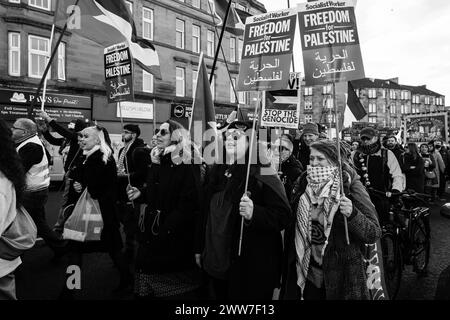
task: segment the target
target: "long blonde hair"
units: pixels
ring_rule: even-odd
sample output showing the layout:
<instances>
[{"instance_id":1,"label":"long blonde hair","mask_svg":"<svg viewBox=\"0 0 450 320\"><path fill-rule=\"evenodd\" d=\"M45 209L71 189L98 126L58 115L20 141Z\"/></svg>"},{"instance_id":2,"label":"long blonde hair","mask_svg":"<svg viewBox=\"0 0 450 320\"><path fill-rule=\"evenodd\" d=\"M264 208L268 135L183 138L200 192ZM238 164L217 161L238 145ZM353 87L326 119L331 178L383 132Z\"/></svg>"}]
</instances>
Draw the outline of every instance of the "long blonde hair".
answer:
<instances>
[{"instance_id":1,"label":"long blonde hair","mask_svg":"<svg viewBox=\"0 0 450 320\"><path fill-rule=\"evenodd\" d=\"M107 138L109 141L109 136L107 137L108 134L107 131L105 136L105 129L101 127L97 126L92 126L85 129L91 129L93 133L94 132L97 137L99 141L99 145L101 153L103 154L102 159L105 164L106 164L108 160L111 156L113 152L111 147L110 146L107 142Z\"/></svg>"}]
</instances>

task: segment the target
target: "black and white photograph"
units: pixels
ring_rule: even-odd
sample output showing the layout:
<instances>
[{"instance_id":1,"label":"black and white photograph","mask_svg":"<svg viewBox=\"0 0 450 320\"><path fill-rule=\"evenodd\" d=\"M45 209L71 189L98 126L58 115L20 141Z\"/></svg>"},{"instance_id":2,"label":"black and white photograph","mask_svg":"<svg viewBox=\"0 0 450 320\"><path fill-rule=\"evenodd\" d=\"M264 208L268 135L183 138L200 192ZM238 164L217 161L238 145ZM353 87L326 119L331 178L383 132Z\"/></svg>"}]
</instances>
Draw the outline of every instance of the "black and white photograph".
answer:
<instances>
[{"instance_id":1,"label":"black and white photograph","mask_svg":"<svg viewBox=\"0 0 450 320\"><path fill-rule=\"evenodd\" d=\"M3 301L53 301L65 308L78 301L119 301L153 307L158 319L235 318L282 319L315 301L450 301L450 106L445 98L450 95L450 2L442 0L330 0L0 0L0 241L0 309Z\"/></svg>"}]
</instances>

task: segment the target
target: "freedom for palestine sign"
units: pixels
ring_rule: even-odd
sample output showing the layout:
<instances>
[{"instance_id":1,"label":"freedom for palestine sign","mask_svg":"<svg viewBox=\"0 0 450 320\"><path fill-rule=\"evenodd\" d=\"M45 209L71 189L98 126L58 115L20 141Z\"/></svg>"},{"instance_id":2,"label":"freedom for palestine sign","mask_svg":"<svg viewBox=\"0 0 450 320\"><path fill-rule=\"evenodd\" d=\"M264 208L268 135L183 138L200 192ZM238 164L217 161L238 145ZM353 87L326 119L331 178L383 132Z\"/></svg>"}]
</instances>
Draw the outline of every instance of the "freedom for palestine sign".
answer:
<instances>
[{"instance_id":1,"label":"freedom for palestine sign","mask_svg":"<svg viewBox=\"0 0 450 320\"><path fill-rule=\"evenodd\" d=\"M364 78L364 68L359 43L355 13L356 0L346 0L342 1L317 1L298 4L298 17L303 56L306 85L322 85L331 82L349 81Z\"/></svg>"},{"instance_id":2,"label":"freedom for palestine sign","mask_svg":"<svg viewBox=\"0 0 450 320\"><path fill-rule=\"evenodd\" d=\"M284 10L248 17L246 21L241 61L237 86L237 91L255 91L276 90L285 89L288 85L290 68L293 49L296 23L296 11L291 9Z\"/></svg>"},{"instance_id":3,"label":"freedom for palestine sign","mask_svg":"<svg viewBox=\"0 0 450 320\"><path fill-rule=\"evenodd\" d=\"M119 43L104 49L104 64L105 68L106 90L108 103L113 103L123 101L134 101L131 55L127 43Z\"/></svg>"}]
</instances>

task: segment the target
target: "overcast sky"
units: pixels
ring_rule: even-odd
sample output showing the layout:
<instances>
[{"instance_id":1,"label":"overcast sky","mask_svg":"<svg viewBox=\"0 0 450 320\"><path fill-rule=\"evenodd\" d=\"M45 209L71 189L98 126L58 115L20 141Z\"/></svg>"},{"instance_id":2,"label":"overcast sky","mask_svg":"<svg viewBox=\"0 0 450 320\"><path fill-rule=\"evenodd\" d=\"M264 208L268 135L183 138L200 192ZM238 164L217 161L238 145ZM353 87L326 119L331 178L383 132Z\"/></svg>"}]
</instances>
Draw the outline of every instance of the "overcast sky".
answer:
<instances>
[{"instance_id":1,"label":"overcast sky","mask_svg":"<svg viewBox=\"0 0 450 320\"><path fill-rule=\"evenodd\" d=\"M428 89L446 96L446 105L450 106L450 1L446 0L375 0L358 0L356 6L356 17L359 37L366 77L383 79L398 77L400 84L411 85L426 85ZM273 11L288 8L288 0L258 0L263 3L268 11ZM301 50L297 40L295 52L295 64L296 71L302 71ZM306 2L305 0L290 0L291 7L295 7L297 3ZM297 29L296 40L299 37Z\"/></svg>"}]
</instances>

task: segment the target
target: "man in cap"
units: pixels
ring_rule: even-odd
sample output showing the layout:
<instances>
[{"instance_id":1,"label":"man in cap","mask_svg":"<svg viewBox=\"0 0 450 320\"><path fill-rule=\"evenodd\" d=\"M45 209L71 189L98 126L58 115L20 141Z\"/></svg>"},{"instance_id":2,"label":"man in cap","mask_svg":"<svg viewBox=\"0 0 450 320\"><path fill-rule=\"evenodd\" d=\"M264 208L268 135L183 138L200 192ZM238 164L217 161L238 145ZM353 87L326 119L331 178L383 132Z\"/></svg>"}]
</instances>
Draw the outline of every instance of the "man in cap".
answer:
<instances>
[{"instance_id":1,"label":"man in cap","mask_svg":"<svg viewBox=\"0 0 450 320\"><path fill-rule=\"evenodd\" d=\"M134 257L135 245L135 240L137 232L139 209L138 203L129 203L126 191L130 180L132 185L141 188L144 183L148 166L151 162L150 155L150 150L139 136L141 132L139 126L135 124L126 124L123 129L122 140L125 146L119 150L117 165L118 179L118 199L119 217L124 228L125 238L125 253L130 260Z\"/></svg>"},{"instance_id":2,"label":"man in cap","mask_svg":"<svg viewBox=\"0 0 450 320\"><path fill-rule=\"evenodd\" d=\"M303 168L306 168L308 164L309 166L310 148L311 144L319 139L319 129L317 124L311 122L305 124L303 128L302 135L301 134L299 149L296 158L302 163Z\"/></svg>"},{"instance_id":3,"label":"man in cap","mask_svg":"<svg viewBox=\"0 0 450 320\"><path fill-rule=\"evenodd\" d=\"M380 195L373 192L370 193L372 201L377 209L378 214L381 221L385 221L388 219L389 205L389 199L392 192L399 192L404 190L404 179L399 162L392 151L382 147L380 139L376 130L370 127L367 127L361 130L360 135L361 144L353 157L353 161L362 182L368 188L372 188L386 194Z\"/></svg>"}]
</instances>

